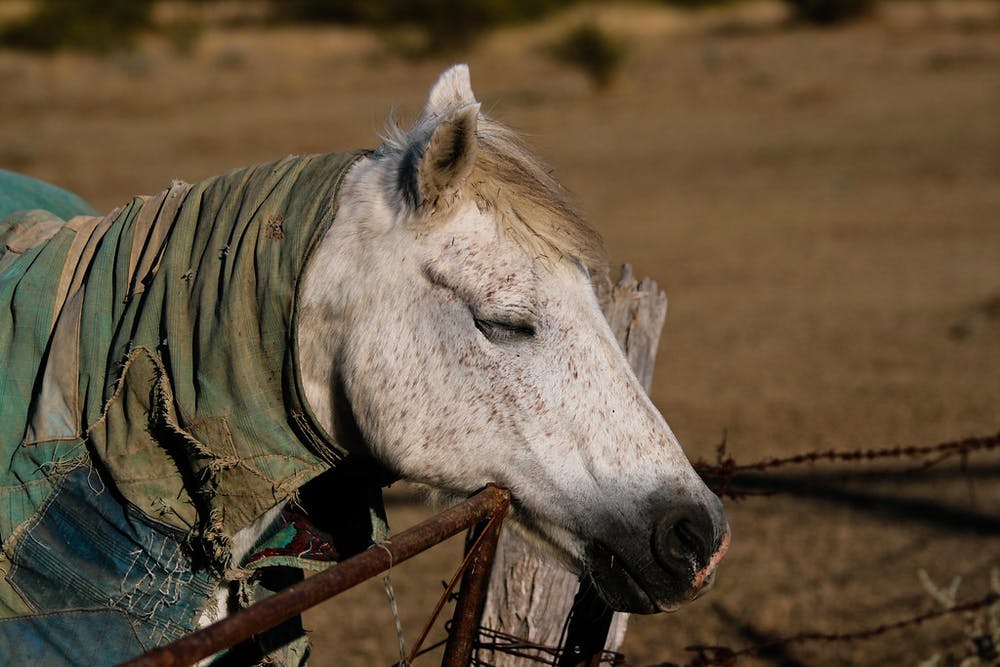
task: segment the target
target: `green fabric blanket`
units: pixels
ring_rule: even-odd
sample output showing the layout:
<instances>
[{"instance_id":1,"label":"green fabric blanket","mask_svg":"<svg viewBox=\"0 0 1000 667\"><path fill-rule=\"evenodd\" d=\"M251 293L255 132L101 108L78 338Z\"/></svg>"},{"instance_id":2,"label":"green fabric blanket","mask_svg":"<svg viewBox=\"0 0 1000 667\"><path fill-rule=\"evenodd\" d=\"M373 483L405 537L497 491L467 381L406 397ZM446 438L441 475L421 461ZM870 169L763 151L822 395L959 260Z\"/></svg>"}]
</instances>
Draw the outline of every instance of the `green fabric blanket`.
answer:
<instances>
[{"instance_id":1,"label":"green fabric blanket","mask_svg":"<svg viewBox=\"0 0 1000 667\"><path fill-rule=\"evenodd\" d=\"M77 215L96 215L97 213L91 206L78 196L45 182L20 174L0 169L0 221L15 212L36 209L42 209L64 219Z\"/></svg>"},{"instance_id":2,"label":"green fabric blanket","mask_svg":"<svg viewBox=\"0 0 1000 667\"><path fill-rule=\"evenodd\" d=\"M0 320L0 507L1 570L28 568L26 544L35 532L56 521L54 506L85 482L97 495L110 483L116 497L159 535L177 535L221 576L232 535L347 455L318 424L303 398L294 333L297 290L308 258L333 220L341 179L360 153L343 153L289 158L191 184L178 182L155 196L137 198L106 216L76 216L65 222L57 212L36 210L14 213L0 223L0 300L6 312ZM0 619L48 611L33 592L42 584L19 584L15 575L0 580ZM132 598L118 606L136 629ZM160 640L181 634L194 620L185 618ZM135 629L145 649L159 640Z\"/></svg>"}]
</instances>

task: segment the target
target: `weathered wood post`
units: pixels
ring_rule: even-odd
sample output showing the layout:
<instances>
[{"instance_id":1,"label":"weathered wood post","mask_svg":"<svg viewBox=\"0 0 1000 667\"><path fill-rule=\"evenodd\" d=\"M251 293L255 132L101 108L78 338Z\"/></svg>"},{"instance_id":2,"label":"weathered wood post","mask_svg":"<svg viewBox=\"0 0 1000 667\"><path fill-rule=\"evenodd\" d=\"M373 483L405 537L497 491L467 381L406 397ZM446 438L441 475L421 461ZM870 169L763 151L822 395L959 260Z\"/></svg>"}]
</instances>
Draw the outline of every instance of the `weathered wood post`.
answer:
<instances>
[{"instance_id":1,"label":"weathered wood post","mask_svg":"<svg viewBox=\"0 0 1000 667\"><path fill-rule=\"evenodd\" d=\"M520 535L504 528L501 535L482 621L483 626L545 646L556 647L560 645L566 620L579 587L579 579L558 563L542 555ZM650 392L657 348L667 309L667 298L649 278L637 283L629 265L623 265L618 282L605 294L600 295L604 313L645 391ZM624 639L628 614L614 613L605 648L615 651ZM479 657L489 664L505 667L526 664L523 657L480 648ZM530 649L519 650L523 655L535 655Z\"/></svg>"}]
</instances>

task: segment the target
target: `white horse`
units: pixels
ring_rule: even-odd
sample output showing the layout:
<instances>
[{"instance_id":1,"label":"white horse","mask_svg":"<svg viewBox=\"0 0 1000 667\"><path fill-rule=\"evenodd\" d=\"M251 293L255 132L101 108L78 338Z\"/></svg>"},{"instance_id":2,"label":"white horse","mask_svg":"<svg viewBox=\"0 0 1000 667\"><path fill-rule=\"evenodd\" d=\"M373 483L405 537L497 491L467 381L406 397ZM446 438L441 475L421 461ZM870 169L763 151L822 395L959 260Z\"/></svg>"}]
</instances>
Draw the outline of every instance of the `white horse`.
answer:
<instances>
[{"instance_id":1,"label":"white horse","mask_svg":"<svg viewBox=\"0 0 1000 667\"><path fill-rule=\"evenodd\" d=\"M672 610L697 595L708 582L728 546L729 530L720 502L693 469L665 421L642 390L600 310L592 281L606 272L600 237L578 217L561 187L508 129L483 115L470 87L468 68L460 65L445 71L433 87L422 116L407 133L393 126L380 149L355 165L345 178L340 212L305 273L299 340L304 360L302 375L308 398L322 424L351 448L366 450L397 476L426 485L439 500L461 499L492 481L513 491L512 521L591 581L604 599L617 610L642 613Z\"/></svg>"},{"instance_id":2,"label":"white horse","mask_svg":"<svg viewBox=\"0 0 1000 667\"><path fill-rule=\"evenodd\" d=\"M412 130L393 128L375 152L296 157L169 189L151 198L138 198L103 218L92 214L78 201L66 213L45 206L38 183L4 177L27 208L0 221L1 374L0 557L0 652L29 663L71 659L86 665L123 659L224 615L254 596L255 586L287 561L273 540L285 539L288 503L308 481L344 521L346 492L375 479L400 478L423 484L440 503L464 498L492 481L513 491L512 523L586 578L613 609L642 613L673 610L705 589L728 546L729 532L720 502L702 482L633 374L598 306L594 283L605 279L606 261L598 235L579 218L561 187L508 129L481 114L464 65L443 73ZM365 530L378 502L360 502ZM67 644L69 627L94 641ZM284 657L293 662L306 650L299 642Z\"/></svg>"}]
</instances>

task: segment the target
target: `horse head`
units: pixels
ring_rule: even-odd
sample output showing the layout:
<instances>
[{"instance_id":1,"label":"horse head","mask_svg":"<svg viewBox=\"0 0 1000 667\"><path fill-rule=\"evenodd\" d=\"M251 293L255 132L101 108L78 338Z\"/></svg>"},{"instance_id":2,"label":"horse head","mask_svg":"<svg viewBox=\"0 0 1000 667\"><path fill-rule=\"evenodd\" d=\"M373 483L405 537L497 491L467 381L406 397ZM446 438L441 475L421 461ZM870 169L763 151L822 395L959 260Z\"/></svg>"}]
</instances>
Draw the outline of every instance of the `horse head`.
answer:
<instances>
[{"instance_id":1,"label":"horse head","mask_svg":"<svg viewBox=\"0 0 1000 667\"><path fill-rule=\"evenodd\" d=\"M344 179L337 216L307 268L301 294L298 336L305 393L322 425L351 451L370 456L393 475L425 485L442 501L464 497L493 481L513 491L513 522L590 581L615 609L644 613L673 609L705 588L727 547L729 530L720 502L693 469L668 426L643 391L602 314L593 284L607 272L600 237L578 216L560 185L509 129L483 115L470 87L466 66L447 70L434 85L422 115L408 132L392 126L379 149L358 161Z\"/></svg>"}]
</instances>

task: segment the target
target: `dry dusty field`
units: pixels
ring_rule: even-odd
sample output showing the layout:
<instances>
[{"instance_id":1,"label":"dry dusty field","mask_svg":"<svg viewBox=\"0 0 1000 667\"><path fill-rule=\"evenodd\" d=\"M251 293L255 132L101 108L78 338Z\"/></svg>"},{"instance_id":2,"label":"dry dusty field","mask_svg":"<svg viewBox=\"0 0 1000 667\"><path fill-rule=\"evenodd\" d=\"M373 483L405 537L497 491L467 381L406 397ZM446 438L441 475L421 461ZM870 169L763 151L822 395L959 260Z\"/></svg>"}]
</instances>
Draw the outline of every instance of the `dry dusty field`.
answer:
<instances>
[{"instance_id":1,"label":"dry dusty field","mask_svg":"<svg viewBox=\"0 0 1000 667\"><path fill-rule=\"evenodd\" d=\"M606 237L611 257L658 281L671 301L652 395L692 458L711 458L725 432L730 453L743 462L815 449L924 444L1000 431L1000 74L1000 4L955 2L892 5L872 20L828 32L785 26L779 5L753 4L717 12L687 14L652 6L612 5L494 34L467 54L475 88L487 111L524 131ZM195 51L184 57L152 38L137 53L101 60L65 55L44 59L0 51L0 166L53 180L107 210L134 193L153 193L175 178L190 180L291 153L373 146L390 106L412 119L443 62L410 63L388 54L377 36L340 29L210 27ZM987 593L989 567L1000 565L1000 456L971 457L968 474L864 480L838 492L726 501L735 539L714 591L678 613L633 619L624 649L632 664L688 660L684 647L695 642L734 646L801 631L851 631L936 608L916 577L920 567L941 583L961 574L963 600ZM381 584L377 580L307 615L318 666L388 664L395 655L395 634ZM783 665L916 665L936 652L958 651L964 634L959 618L846 645L802 644L772 653L768 662ZM584 15L597 20L628 42L629 57L614 88L598 96L579 73L553 63L538 48ZM410 642L457 560L460 545L454 542L395 570L393 580ZM389 504L397 530L423 515L407 490L392 490ZM948 335L956 322L970 325L964 339Z\"/></svg>"}]
</instances>

